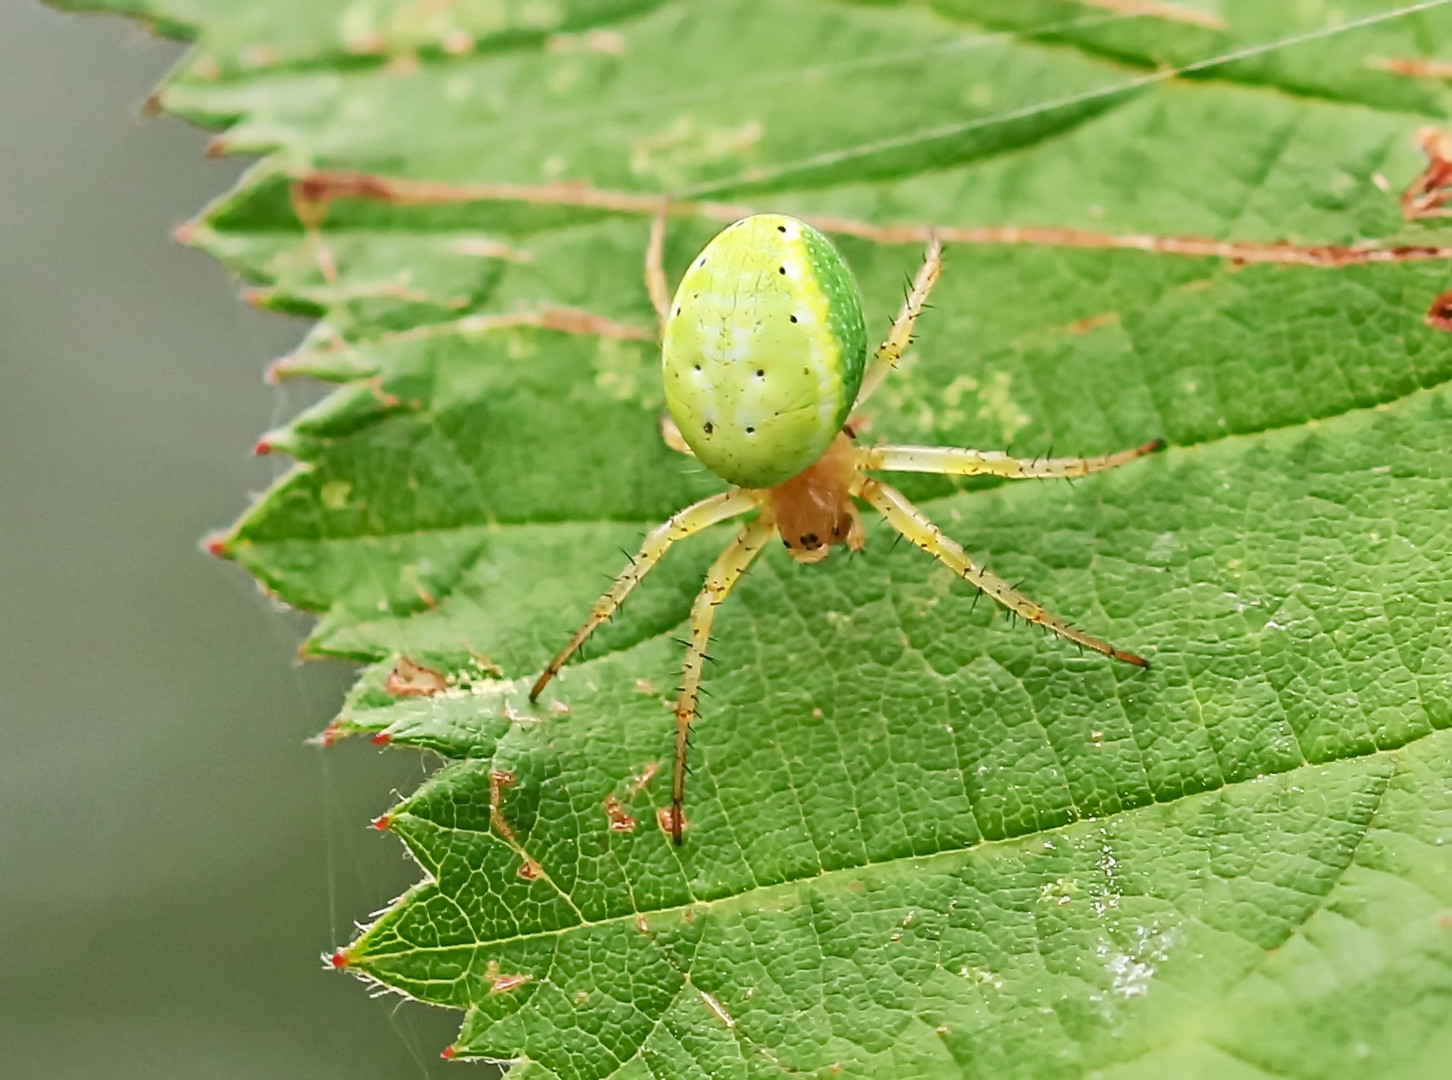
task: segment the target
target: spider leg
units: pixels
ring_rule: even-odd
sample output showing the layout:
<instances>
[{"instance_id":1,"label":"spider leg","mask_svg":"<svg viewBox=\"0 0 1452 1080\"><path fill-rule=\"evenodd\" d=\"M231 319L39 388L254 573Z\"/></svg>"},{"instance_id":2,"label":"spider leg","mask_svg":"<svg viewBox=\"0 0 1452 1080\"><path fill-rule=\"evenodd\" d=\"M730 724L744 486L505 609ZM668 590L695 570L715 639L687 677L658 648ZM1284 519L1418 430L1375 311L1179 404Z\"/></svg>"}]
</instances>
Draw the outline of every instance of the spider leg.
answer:
<instances>
[{"instance_id":1,"label":"spider leg","mask_svg":"<svg viewBox=\"0 0 1452 1080\"><path fill-rule=\"evenodd\" d=\"M693 605L690 617L690 641L682 671L682 683L675 711L676 726L670 826L674 843L678 846L682 843L683 815L683 797L689 736L692 722L696 714L705 657L716 607L723 601L745 572L754 558L776 533L775 523L764 513L747 524L737 536L720 554L709 570L702 589Z\"/></svg>"},{"instance_id":2,"label":"spider leg","mask_svg":"<svg viewBox=\"0 0 1452 1080\"><path fill-rule=\"evenodd\" d=\"M663 265L663 245L670 204L669 198L662 196L653 219L648 242L645 272L645 281L650 298L658 317L659 331L663 336L664 326L669 312L670 298L667 280Z\"/></svg>"},{"instance_id":3,"label":"spider leg","mask_svg":"<svg viewBox=\"0 0 1452 1080\"><path fill-rule=\"evenodd\" d=\"M932 555L970 583L1025 621L1041 626L1065 639L1115 659L1141 667L1148 667L1148 662L1139 656L1116 648L1075 628L1060 617L1050 613L995 575L975 565L959 545L944 535L923 513L896 490L871 478L863 477L855 482L853 493L866 501L881 513L890 525L918 547Z\"/></svg>"},{"instance_id":4,"label":"spider leg","mask_svg":"<svg viewBox=\"0 0 1452 1080\"><path fill-rule=\"evenodd\" d=\"M1072 478L1113 468L1159 449L1165 444L1157 438L1133 448L1106 455L1084 458L1076 457L1016 458L1000 451L985 451L947 447L885 446L854 450L857 467L861 469L929 473L960 476L989 475L1015 479Z\"/></svg>"},{"instance_id":5,"label":"spider leg","mask_svg":"<svg viewBox=\"0 0 1452 1080\"><path fill-rule=\"evenodd\" d=\"M649 571L657 564L674 542L694 534L714 524L749 511L758 505L757 496L751 491L738 488L709 497L680 511L648 533L638 553L614 581L610 589L596 601L588 618L539 677L528 696L535 701L544 688L596 628L616 611L624 600Z\"/></svg>"},{"instance_id":6,"label":"spider leg","mask_svg":"<svg viewBox=\"0 0 1452 1080\"><path fill-rule=\"evenodd\" d=\"M938 279L942 266L942 245L934 233L930 236L923 263L916 276L888 335L875 352L867 368L854 407L860 407L873 394L888 372L895 367L910 342L915 321L925 307L927 299Z\"/></svg>"},{"instance_id":7,"label":"spider leg","mask_svg":"<svg viewBox=\"0 0 1452 1080\"><path fill-rule=\"evenodd\" d=\"M678 426L669 413L662 413L660 421L662 438L668 448L689 456L694 456L694 453L683 437Z\"/></svg>"}]
</instances>

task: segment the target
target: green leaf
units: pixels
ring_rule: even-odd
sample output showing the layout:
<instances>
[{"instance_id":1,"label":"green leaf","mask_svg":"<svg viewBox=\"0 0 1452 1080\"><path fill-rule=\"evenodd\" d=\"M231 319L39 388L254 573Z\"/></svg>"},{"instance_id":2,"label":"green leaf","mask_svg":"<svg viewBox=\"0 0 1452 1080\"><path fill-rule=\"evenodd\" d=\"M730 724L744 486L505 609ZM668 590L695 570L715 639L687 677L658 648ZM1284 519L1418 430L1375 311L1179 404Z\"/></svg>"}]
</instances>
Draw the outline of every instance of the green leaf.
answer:
<instances>
[{"instance_id":1,"label":"green leaf","mask_svg":"<svg viewBox=\"0 0 1452 1080\"><path fill-rule=\"evenodd\" d=\"M1452 3L1185 1L1173 5L1037 0L857 4L824 0L465 0L449 5L387 0L96 0L198 41L157 99L163 108L222 129L216 149L264 157L183 235L238 270L258 303L320 319L304 346L272 369L337 387L262 444L299 462L215 546L318 621L309 649L370 662L333 730L436 751L450 761L378 823L400 836L426 876L333 960L404 995L466 1011L454 1056L518 1060L518 1076L1440 1077L1452 1040L1452 590L1452 348L1424 313L1448 284L1448 231L1402 219L1396 196L1424 167L1414 136L1452 106L1442 82L1396 73L1452 49ZM887 324L931 223L949 239L948 264L912 352L870 407L868 438L1096 455L1164 435L1170 450L1073 486L908 479L903 489L996 571L1090 632L1153 658L1148 673L1112 664L1010 624L941 567L874 527L866 552L807 567L769 551L722 609L692 761L684 848L663 835L679 630L722 531L678 549L535 707L524 692L649 524L724 485L661 444L653 316L640 274L651 206L662 191L681 197L666 243L672 279L738 204L832 220L876 327Z\"/></svg>"}]
</instances>

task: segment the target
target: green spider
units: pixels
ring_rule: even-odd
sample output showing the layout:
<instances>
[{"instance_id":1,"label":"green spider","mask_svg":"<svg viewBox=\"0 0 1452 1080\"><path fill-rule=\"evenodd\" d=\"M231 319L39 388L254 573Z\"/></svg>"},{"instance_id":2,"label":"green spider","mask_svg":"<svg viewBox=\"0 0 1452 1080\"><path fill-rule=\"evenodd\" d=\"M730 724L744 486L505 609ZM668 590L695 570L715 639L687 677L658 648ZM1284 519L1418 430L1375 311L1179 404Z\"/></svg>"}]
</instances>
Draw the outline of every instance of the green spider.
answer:
<instances>
[{"instance_id":1,"label":"green spider","mask_svg":"<svg viewBox=\"0 0 1452 1080\"><path fill-rule=\"evenodd\" d=\"M894 445L858 446L847 422L851 411L865 402L901 357L941 269L941 246L935 238L886 339L868 361L861 294L842 258L822 232L789 216L762 214L741 219L714 236L685 273L671 302L662 265L664 207L652 226L645 278L661 323L662 365L670 422L663 424L667 444L698 459L733 487L681 510L648 534L636 556L593 607L591 614L539 677L529 697L533 701L598 625L610 617L673 543L733 517L759 510L714 561L690 613L690 636L677 703L671 809L663 821L678 846L682 842L685 761L715 610L774 535L799 562L817 562L837 543L858 551L865 538L855 499L877 510L896 531L1015 614L1084 647L1142 668L1148 662L1070 626L973 561L897 490L866 474L877 470L1013 478L1067 478L1110 469L1160 448L1160 440L1101 457L1018 459L999 451Z\"/></svg>"}]
</instances>

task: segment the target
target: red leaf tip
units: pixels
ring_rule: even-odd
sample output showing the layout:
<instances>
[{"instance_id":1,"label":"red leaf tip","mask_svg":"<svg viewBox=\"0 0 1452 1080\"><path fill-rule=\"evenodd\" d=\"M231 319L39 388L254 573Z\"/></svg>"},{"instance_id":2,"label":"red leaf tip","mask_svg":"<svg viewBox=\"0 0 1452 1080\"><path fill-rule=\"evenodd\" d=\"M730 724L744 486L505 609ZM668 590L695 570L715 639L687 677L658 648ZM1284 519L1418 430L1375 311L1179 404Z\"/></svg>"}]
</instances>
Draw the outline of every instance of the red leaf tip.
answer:
<instances>
[{"instance_id":1,"label":"red leaf tip","mask_svg":"<svg viewBox=\"0 0 1452 1080\"><path fill-rule=\"evenodd\" d=\"M342 969L347 968L350 964L350 960L343 949L337 949L327 959L328 964L334 969Z\"/></svg>"},{"instance_id":2,"label":"red leaf tip","mask_svg":"<svg viewBox=\"0 0 1452 1080\"><path fill-rule=\"evenodd\" d=\"M392 737L387 731L381 731L376 733L372 736L370 741L375 745L381 746L385 746L391 743Z\"/></svg>"},{"instance_id":3,"label":"red leaf tip","mask_svg":"<svg viewBox=\"0 0 1452 1080\"><path fill-rule=\"evenodd\" d=\"M373 819L370 824L371 828L378 831L385 831L391 826L391 816L387 814L383 814Z\"/></svg>"},{"instance_id":4,"label":"red leaf tip","mask_svg":"<svg viewBox=\"0 0 1452 1080\"><path fill-rule=\"evenodd\" d=\"M254 455L261 456L269 454L274 450L274 446L269 440L265 438L260 439L254 444L253 451Z\"/></svg>"},{"instance_id":5,"label":"red leaf tip","mask_svg":"<svg viewBox=\"0 0 1452 1080\"><path fill-rule=\"evenodd\" d=\"M307 741L311 744L325 747L329 747L335 744L348 734L340 721L335 719L331 722L319 733Z\"/></svg>"},{"instance_id":6,"label":"red leaf tip","mask_svg":"<svg viewBox=\"0 0 1452 1080\"><path fill-rule=\"evenodd\" d=\"M214 533L203 539L203 547L209 554L217 558L225 558L228 554L226 534L221 533Z\"/></svg>"},{"instance_id":7,"label":"red leaf tip","mask_svg":"<svg viewBox=\"0 0 1452 1080\"><path fill-rule=\"evenodd\" d=\"M456 1055L457 1051L455 1047L451 1045L445 1047L440 1053L440 1058L447 1060L452 1060Z\"/></svg>"}]
</instances>

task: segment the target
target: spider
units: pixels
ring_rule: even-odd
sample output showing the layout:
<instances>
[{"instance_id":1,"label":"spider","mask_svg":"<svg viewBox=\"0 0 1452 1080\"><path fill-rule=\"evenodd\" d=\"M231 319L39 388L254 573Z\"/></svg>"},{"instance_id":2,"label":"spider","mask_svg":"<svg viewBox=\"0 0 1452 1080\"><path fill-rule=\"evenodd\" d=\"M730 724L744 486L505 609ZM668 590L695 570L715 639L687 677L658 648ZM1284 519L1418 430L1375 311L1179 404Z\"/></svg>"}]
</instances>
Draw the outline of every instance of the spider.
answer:
<instances>
[{"instance_id":1,"label":"spider","mask_svg":"<svg viewBox=\"0 0 1452 1080\"><path fill-rule=\"evenodd\" d=\"M868 474L879 471L995 476L1013 479L1070 478L1113 468L1162 447L1161 439L1105 456L1020 459L1003 452L944 447L858 444L848 421L900 359L942 267L942 247L935 236L886 338L868 360L861 294L843 259L821 231L789 216L759 214L743 218L718 233L688 267L672 301L661 262L667 207L661 206L651 229L644 277L659 320L667 415L662 424L665 441L675 450L692 455L733 487L681 510L648 533L639 551L531 688L532 702L593 631L614 612L675 542L736 516L757 512L714 561L690 612L689 638L677 704L670 811L661 818L677 846L682 843L685 763L715 611L771 538L779 536L794 560L816 563L837 543L859 551L865 538L855 499L878 511L897 532L1016 615L1083 647L1144 669L1148 662L1071 626L975 562L897 490Z\"/></svg>"}]
</instances>

